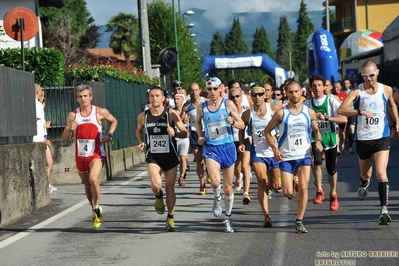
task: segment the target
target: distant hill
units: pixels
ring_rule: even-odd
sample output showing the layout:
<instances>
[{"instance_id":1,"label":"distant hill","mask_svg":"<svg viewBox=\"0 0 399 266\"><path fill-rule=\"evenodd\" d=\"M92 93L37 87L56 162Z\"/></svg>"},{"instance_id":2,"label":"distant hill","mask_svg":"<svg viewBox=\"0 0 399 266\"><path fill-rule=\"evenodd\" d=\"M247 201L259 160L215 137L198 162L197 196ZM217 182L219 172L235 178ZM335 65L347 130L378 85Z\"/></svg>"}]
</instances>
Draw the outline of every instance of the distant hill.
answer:
<instances>
[{"instance_id":1,"label":"distant hill","mask_svg":"<svg viewBox=\"0 0 399 266\"><path fill-rule=\"evenodd\" d=\"M247 13L249 12L241 13L231 14L230 23L227 27L219 29L218 30L223 37L230 31L233 21L234 16L238 16L240 20L240 24L249 47L251 50L253 38L256 28L260 28L263 24L266 30L272 46L273 51L277 49L278 30L280 17L284 15L287 16L289 25L292 31L296 32L297 28L298 11L293 12L271 12ZM201 54L205 55L209 54L210 46L213 36L216 32L213 22L207 19L204 14L207 10L197 9L191 9L196 13L189 18L189 22L195 24L195 27L191 29L191 32L196 34L196 41L198 44L198 49ZM311 19L316 30L321 28L323 15L323 11L308 11L308 15ZM109 47L109 43L111 32L105 32L106 26L100 26L99 31L101 35L99 45L98 43L97 48L102 48Z\"/></svg>"}]
</instances>

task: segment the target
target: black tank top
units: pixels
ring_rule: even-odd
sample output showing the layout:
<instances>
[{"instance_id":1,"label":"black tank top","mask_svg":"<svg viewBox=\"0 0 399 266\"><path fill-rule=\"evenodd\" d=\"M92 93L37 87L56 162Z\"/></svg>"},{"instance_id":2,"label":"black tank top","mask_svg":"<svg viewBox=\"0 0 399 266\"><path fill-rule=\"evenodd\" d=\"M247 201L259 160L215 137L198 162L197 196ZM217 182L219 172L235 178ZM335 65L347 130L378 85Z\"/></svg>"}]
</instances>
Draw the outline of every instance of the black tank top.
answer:
<instances>
[{"instance_id":1,"label":"black tank top","mask_svg":"<svg viewBox=\"0 0 399 266\"><path fill-rule=\"evenodd\" d=\"M153 156L165 156L165 154L171 155L172 154L178 157L177 152L176 145L176 141L174 137L170 137L167 131L167 127L168 125L174 128L170 121L170 117L169 108L165 108L161 115L157 116L153 116L149 110L145 111L145 125L147 136L147 157L150 153ZM167 159L167 157L164 158Z\"/></svg>"}]
</instances>

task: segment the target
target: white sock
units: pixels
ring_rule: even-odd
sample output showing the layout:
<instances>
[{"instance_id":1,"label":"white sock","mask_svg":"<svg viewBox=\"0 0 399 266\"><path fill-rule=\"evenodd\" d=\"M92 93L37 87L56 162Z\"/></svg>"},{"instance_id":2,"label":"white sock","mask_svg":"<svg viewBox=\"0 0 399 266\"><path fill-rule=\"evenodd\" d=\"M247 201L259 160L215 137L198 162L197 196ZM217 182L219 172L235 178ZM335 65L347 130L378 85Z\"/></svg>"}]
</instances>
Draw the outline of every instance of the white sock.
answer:
<instances>
[{"instance_id":1,"label":"white sock","mask_svg":"<svg viewBox=\"0 0 399 266\"><path fill-rule=\"evenodd\" d=\"M94 205L92 209L94 210L98 208L99 205Z\"/></svg>"},{"instance_id":2,"label":"white sock","mask_svg":"<svg viewBox=\"0 0 399 266\"><path fill-rule=\"evenodd\" d=\"M213 189L214 195L215 198L219 198L220 196L221 189L221 185L219 183L219 186L215 189Z\"/></svg>"},{"instance_id":3,"label":"white sock","mask_svg":"<svg viewBox=\"0 0 399 266\"><path fill-rule=\"evenodd\" d=\"M234 198L234 192L232 195L228 196L225 195L225 214L227 215L231 215L232 210L233 206Z\"/></svg>"}]
</instances>

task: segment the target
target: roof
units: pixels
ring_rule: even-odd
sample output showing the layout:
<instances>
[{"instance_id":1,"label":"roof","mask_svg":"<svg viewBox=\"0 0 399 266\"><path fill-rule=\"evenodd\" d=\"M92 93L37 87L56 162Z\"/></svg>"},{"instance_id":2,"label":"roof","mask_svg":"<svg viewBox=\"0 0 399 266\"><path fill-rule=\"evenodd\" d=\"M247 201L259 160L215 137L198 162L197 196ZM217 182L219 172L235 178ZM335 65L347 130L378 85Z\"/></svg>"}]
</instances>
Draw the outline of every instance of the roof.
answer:
<instances>
[{"instance_id":1,"label":"roof","mask_svg":"<svg viewBox=\"0 0 399 266\"><path fill-rule=\"evenodd\" d=\"M125 57L122 55L113 53L112 48L95 48L91 49L87 49L88 52L93 55L97 57L104 58L111 58L115 59L119 61L125 61ZM135 60L135 56L133 54L130 59L133 60Z\"/></svg>"},{"instance_id":2,"label":"roof","mask_svg":"<svg viewBox=\"0 0 399 266\"><path fill-rule=\"evenodd\" d=\"M41 7L52 6L58 8L63 8L61 7L65 6L67 0L39 0L39 6Z\"/></svg>"}]
</instances>

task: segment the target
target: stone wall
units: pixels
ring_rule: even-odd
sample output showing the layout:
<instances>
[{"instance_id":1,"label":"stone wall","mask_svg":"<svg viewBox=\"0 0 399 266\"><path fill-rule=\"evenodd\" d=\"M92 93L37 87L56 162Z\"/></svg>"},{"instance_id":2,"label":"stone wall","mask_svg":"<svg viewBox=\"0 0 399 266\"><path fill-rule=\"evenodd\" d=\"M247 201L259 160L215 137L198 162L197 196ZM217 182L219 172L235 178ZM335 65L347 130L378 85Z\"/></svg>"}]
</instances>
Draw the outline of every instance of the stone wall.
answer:
<instances>
[{"instance_id":1,"label":"stone wall","mask_svg":"<svg viewBox=\"0 0 399 266\"><path fill-rule=\"evenodd\" d=\"M30 176L29 165L31 160L33 160L36 192L36 206L38 210L50 203L48 184L46 173L45 146L43 143L30 143L28 144L0 145L0 204L1 218L0 225L5 225L15 221L34 210L33 197L30 182Z\"/></svg>"}]
</instances>

